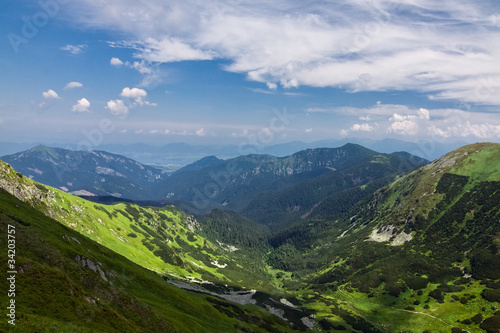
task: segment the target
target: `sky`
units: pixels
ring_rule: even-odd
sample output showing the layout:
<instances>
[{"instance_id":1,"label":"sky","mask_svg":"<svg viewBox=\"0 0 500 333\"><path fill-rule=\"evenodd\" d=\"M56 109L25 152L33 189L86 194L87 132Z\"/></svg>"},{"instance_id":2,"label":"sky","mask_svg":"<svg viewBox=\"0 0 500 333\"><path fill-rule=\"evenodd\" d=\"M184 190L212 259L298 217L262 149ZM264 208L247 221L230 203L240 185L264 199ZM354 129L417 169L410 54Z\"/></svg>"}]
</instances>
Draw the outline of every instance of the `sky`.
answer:
<instances>
[{"instance_id":1,"label":"sky","mask_svg":"<svg viewBox=\"0 0 500 333\"><path fill-rule=\"evenodd\" d=\"M89 150L108 143L144 143L161 145L174 142L197 144L275 144L297 140L307 142L329 139L361 138L380 139L390 138L408 141L465 142L500 141L500 2L496 0L473 1L389 0L288 1L276 0L176 1L160 0L63 0L17 1L1 0L0 8L0 142L72 143Z\"/></svg>"}]
</instances>

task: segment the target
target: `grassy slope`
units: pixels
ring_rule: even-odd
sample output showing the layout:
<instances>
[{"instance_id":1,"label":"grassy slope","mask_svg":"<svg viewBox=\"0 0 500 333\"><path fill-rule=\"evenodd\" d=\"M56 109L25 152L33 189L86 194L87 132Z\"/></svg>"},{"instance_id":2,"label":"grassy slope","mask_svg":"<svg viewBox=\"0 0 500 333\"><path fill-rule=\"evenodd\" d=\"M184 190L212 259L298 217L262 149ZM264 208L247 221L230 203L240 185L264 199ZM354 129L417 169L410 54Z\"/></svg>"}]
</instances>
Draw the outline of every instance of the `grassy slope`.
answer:
<instances>
[{"instance_id":1,"label":"grassy slope","mask_svg":"<svg viewBox=\"0 0 500 333\"><path fill-rule=\"evenodd\" d=\"M16 268L18 272L16 279L16 327L11 327L3 319L0 323L0 331L27 332L195 332L234 332L238 328L267 333L279 319L254 306L236 306L205 295L180 290L168 284L157 274L143 268L120 255L46 216L7 193L0 191L0 247L6 250L7 224L15 226L16 234ZM75 258L79 255L88 258L102 269L108 281L103 280L100 275L87 267L82 267ZM275 325L283 332L291 331L282 322ZM7 290L6 279L1 279L1 289ZM6 298L2 298L2 309L6 307ZM6 267L5 258L2 254L2 267Z\"/></svg>"},{"instance_id":2,"label":"grassy slope","mask_svg":"<svg viewBox=\"0 0 500 333\"><path fill-rule=\"evenodd\" d=\"M450 332L454 326L472 332L485 332L485 324L461 323L480 313L491 322L498 317L499 302L489 301L480 294L485 290L499 290L499 253L500 227L494 222L500 220L500 196L498 162L500 158L500 144L480 144L461 148L398 180L357 205L346 218L330 222L308 221L312 228L321 224L323 229L312 247L305 247L287 261L294 269L294 274L307 275L316 264L325 263L316 273L308 276L310 283L302 284L297 295L309 295L302 300L317 312L317 319L328 318L328 323L352 327L360 324L343 311L356 315L375 331ZM395 234L404 231L413 235L413 240L399 246L391 246L387 243L365 242L372 231L386 225L395 225ZM438 288L445 297L439 302L428 294L435 295ZM297 288L297 283L285 278L285 286ZM460 279L463 274L472 274L472 278ZM446 287L458 283L462 288Z\"/></svg>"},{"instance_id":3,"label":"grassy slope","mask_svg":"<svg viewBox=\"0 0 500 333\"><path fill-rule=\"evenodd\" d=\"M269 288L265 271L254 265L247 265L244 254L224 250L219 244L213 243L201 236L198 223L195 219L172 206L160 208L154 207L142 207L126 203L111 205L96 204L71 195L59 190L39 184L25 177L22 177L6 164L0 161L0 182L13 193L36 208L67 226L122 255L139 265L158 273L200 281L205 280L227 284L238 284L250 288ZM222 265L228 264L225 268L219 268L213 264Z\"/></svg>"}]
</instances>

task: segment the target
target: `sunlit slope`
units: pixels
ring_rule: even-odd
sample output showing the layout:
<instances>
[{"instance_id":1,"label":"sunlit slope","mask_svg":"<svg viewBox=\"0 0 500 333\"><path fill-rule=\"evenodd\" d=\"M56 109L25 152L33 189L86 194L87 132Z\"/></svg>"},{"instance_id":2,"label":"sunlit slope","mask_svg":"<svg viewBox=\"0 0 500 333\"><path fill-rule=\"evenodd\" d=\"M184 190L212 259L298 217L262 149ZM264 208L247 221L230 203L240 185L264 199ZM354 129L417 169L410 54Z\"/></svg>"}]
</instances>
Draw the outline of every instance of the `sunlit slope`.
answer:
<instances>
[{"instance_id":1,"label":"sunlit slope","mask_svg":"<svg viewBox=\"0 0 500 333\"><path fill-rule=\"evenodd\" d=\"M71 195L64 192L35 182L28 178L22 176L5 163L0 162L0 187L49 216L95 241L123 255L137 264L156 272L190 279L215 281L244 284L241 276L246 276L252 285L245 285L251 287L263 284L262 272L258 268L246 269L244 263L239 263L231 258L232 252L222 244L212 243L200 235L200 227L196 220L172 206L160 208L152 207L141 207L126 203L107 206L93 203Z\"/></svg>"},{"instance_id":2,"label":"sunlit slope","mask_svg":"<svg viewBox=\"0 0 500 333\"><path fill-rule=\"evenodd\" d=\"M172 286L157 274L148 270L66 226L44 215L29 205L0 189L0 247L7 249L7 225L15 231L16 248L15 261L16 276L15 297L16 313L15 326L8 324L6 319L0 322L0 332L6 332L120 333L127 332L214 332L291 332L289 325L265 310L252 305L241 306L203 294L185 291ZM7 279L1 278L0 286L3 290L9 290ZM106 240L96 227L94 234L102 239L103 244ZM1 305L5 309L7 305L7 297L1 297ZM6 268L6 257L2 254L0 262ZM19 187L27 191L26 183Z\"/></svg>"},{"instance_id":3,"label":"sunlit slope","mask_svg":"<svg viewBox=\"0 0 500 333\"><path fill-rule=\"evenodd\" d=\"M310 282L306 287L324 290L318 304L323 304L323 310L343 304L352 304L351 309L372 323L381 331L421 331L436 329L441 332L462 329L471 332L497 332L500 328L500 193L500 144L482 143L463 147L454 151L377 191L357 204L345 218L326 222L321 233L314 241L314 246L301 252L301 256L283 262L305 274L309 272L300 269L300 263L317 264L319 269L308 277Z\"/></svg>"}]
</instances>

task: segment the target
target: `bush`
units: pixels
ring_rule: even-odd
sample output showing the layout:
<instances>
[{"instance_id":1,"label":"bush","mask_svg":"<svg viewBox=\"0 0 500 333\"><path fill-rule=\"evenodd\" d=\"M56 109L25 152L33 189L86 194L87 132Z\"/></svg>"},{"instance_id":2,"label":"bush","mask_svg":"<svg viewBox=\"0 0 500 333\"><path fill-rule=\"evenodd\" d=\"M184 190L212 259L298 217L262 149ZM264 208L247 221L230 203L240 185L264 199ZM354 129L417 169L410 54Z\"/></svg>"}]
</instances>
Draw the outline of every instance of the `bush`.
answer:
<instances>
[{"instance_id":1,"label":"bush","mask_svg":"<svg viewBox=\"0 0 500 333\"><path fill-rule=\"evenodd\" d=\"M435 299L440 303L443 303L444 301L444 296L441 290L441 289L438 288L434 290L430 292L429 291L429 296Z\"/></svg>"},{"instance_id":2,"label":"bush","mask_svg":"<svg viewBox=\"0 0 500 333\"><path fill-rule=\"evenodd\" d=\"M484 289L481 294L482 297L487 300L491 302L500 302L500 289Z\"/></svg>"},{"instance_id":3,"label":"bush","mask_svg":"<svg viewBox=\"0 0 500 333\"><path fill-rule=\"evenodd\" d=\"M480 328L487 331L489 333L495 333L499 332L500 328L500 316L495 315L497 316L490 317L486 319L480 324Z\"/></svg>"},{"instance_id":4,"label":"bush","mask_svg":"<svg viewBox=\"0 0 500 333\"><path fill-rule=\"evenodd\" d=\"M133 238L137 238L137 236L134 232L130 232L127 236Z\"/></svg>"},{"instance_id":5,"label":"bush","mask_svg":"<svg viewBox=\"0 0 500 333\"><path fill-rule=\"evenodd\" d=\"M483 318L482 314L479 313L477 314L471 318L472 322L474 322L476 324L480 324L482 322Z\"/></svg>"}]
</instances>

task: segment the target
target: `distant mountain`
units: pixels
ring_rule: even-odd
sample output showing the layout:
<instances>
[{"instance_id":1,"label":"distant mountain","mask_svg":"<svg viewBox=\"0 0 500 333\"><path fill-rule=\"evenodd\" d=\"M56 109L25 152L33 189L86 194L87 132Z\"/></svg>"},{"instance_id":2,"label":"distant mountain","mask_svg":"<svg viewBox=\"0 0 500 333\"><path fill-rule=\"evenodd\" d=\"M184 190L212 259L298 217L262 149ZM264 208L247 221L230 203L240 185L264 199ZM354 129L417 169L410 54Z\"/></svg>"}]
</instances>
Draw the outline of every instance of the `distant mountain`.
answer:
<instances>
[{"instance_id":1,"label":"distant mountain","mask_svg":"<svg viewBox=\"0 0 500 333\"><path fill-rule=\"evenodd\" d=\"M220 160L214 157L208 157L177 171L159 185L158 191L162 198L180 202L183 209L198 215L206 213L215 208L220 208L237 211L257 220L271 219L270 211L264 208L273 206L280 192L287 197L301 201L306 197L312 203L304 206L293 214L283 211L290 219L305 213L303 209L310 209L334 189L326 190L326 186L313 197L308 197L299 184L308 180L317 179L317 184L329 177L336 177L334 173L346 169L364 161L368 163L374 155L386 156L356 144L347 144L338 148L321 148L304 150L285 157L257 154L238 157L226 160ZM381 176L386 176L395 172L406 172L429 161L409 154L400 153L386 157L390 166L382 173L365 177L363 181L357 180L359 173L349 176L353 181L343 187L345 189L351 186L360 186ZM367 164L366 167L385 165L383 162L378 164ZM253 201L253 207L245 208ZM365 176L370 173L365 171Z\"/></svg>"},{"instance_id":2,"label":"distant mountain","mask_svg":"<svg viewBox=\"0 0 500 333\"><path fill-rule=\"evenodd\" d=\"M192 205L191 209L199 214L209 211L214 208L221 208L239 211L243 209L257 194L263 191L281 189L310 178L314 178L326 173L346 168L377 153L358 145L347 144L339 148L324 148L304 150L289 156L279 157L268 155L248 155L222 161L212 158L198 162L194 165L187 166L169 177L159 185L159 192L162 198L186 202Z\"/></svg>"},{"instance_id":3,"label":"distant mountain","mask_svg":"<svg viewBox=\"0 0 500 333\"><path fill-rule=\"evenodd\" d=\"M166 176L161 170L141 164L126 157L101 151L74 151L58 148L54 148L40 145L26 151L1 157L2 160L8 163L21 173L37 181L63 190L72 193L83 195L108 195L130 199L141 200L156 199L150 190L153 184L161 182Z\"/></svg>"},{"instance_id":4,"label":"distant mountain","mask_svg":"<svg viewBox=\"0 0 500 333\"><path fill-rule=\"evenodd\" d=\"M215 156L220 159L231 159L241 155L258 154L265 154L280 157L291 155L298 151L319 148L334 148L342 146L348 143L354 143L381 153L391 153L399 151L405 151L428 160L433 160L468 143L460 142L443 143L431 140L427 140L416 142L410 142L393 139L376 140L355 138L345 138L343 139L334 139L309 142L295 141L265 146L261 145L212 145L208 144L198 145L183 143L171 143L164 145L154 145L141 143L131 144L107 144L99 145L96 149L122 155L145 164L158 167L168 172L172 172L207 156ZM0 142L0 156L12 154L35 147L39 143L28 144L10 143ZM65 149L78 150L77 145L51 143L46 145Z\"/></svg>"},{"instance_id":5,"label":"distant mountain","mask_svg":"<svg viewBox=\"0 0 500 333\"><path fill-rule=\"evenodd\" d=\"M361 199L385 184L389 183L396 177L428 163L427 160L405 153L395 153L393 154L375 154L351 164L347 167L331 171L320 176L308 179L282 189L270 190L260 193L256 196L252 200L242 212L242 214L256 221L274 227L302 219L321 216L337 217L346 212Z\"/></svg>"}]
</instances>

